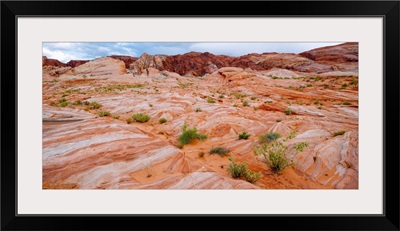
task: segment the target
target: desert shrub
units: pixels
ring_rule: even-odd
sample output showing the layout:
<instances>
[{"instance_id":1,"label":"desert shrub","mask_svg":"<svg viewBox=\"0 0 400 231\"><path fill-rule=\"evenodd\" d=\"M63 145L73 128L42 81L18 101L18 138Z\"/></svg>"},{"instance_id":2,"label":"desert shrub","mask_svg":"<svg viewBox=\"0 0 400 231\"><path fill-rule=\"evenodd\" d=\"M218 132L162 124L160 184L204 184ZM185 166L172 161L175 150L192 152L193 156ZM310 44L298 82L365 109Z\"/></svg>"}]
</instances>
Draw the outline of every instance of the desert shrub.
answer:
<instances>
[{"instance_id":1,"label":"desert shrub","mask_svg":"<svg viewBox=\"0 0 400 231\"><path fill-rule=\"evenodd\" d=\"M203 110L201 108L197 108L196 107L195 112L201 112Z\"/></svg>"},{"instance_id":2,"label":"desert shrub","mask_svg":"<svg viewBox=\"0 0 400 231\"><path fill-rule=\"evenodd\" d=\"M284 112L286 115L290 115L292 112L290 108L288 108L284 110Z\"/></svg>"},{"instance_id":3,"label":"desert shrub","mask_svg":"<svg viewBox=\"0 0 400 231\"><path fill-rule=\"evenodd\" d=\"M210 97L208 97L207 102L210 103L215 103L215 100Z\"/></svg>"},{"instance_id":4,"label":"desert shrub","mask_svg":"<svg viewBox=\"0 0 400 231\"><path fill-rule=\"evenodd\" d=\"M222 147L214 147L216 148L212 148L209 152L209 154L217 154L221 156L224 156L230 152L230 150L228 149L226 149Z\"/></svg>"},{"instance_id":5,"label":"desert shrub","mask_svg":"<svg viewBox=\"0 0 400 231\"><path fill-rule=\"evenodd\" d=\"M346 101L342 103L344 104L342 105L351 105L351 103Z\"/></svg>"},{"instance_id":6,"label":"desert shrub","mask_svg":"<svg viewBox=\"0 0 400 231\"><path fill-rule=\"evenodd\" d=\"M280 138L280 134L275 132L270 132L263 135L260 135L259 140L260 143L268 143L279 138Z\"/></svg>"},{"instance_id":7,"label":"desert shrub","mask_svg":"<svg viewBox=\"0 0 400 231\"><path fill-rule=\"evenodd\" d=\"M131 118L127 118L126 120L127 124L131 124L133 121L133 119Z\"/></svg>"},{"instance_id":8,"label":"desert shrub","mask_svg":"<svg viewBox=\"0 0 400 231\"><path fill-rule=\"evenodd\" d=\"M353 77L350 83L348 84L353 85L354 85L358 84L358 80L354 78Z\"/></svg>"},{"instance_id":9,"label":"desert shrub","mask_svg":"<svg viewBox=\"0 0 400 231\"><path fill-rule=\"evenodd\" d=\"M333 133L333 136L337 136L342 135L346 133L346 131L342 130L338 131L337 131Z\"/></svg>"},{"instance_id":10,"label":"desert shrub","mask_svg":"<svg viewBox=\"0 0 400 231\"><path fill-rule=\"evenodd\" d=\"M62 98L58 101L58 105L57 103L56 106L63 107L65 107L69 105L71 103L64 98Z\"/></svg>"},{"instance_id":11,"label":"desert shrub","mask_svg":"<svg viewBox=\"0 0 400 231\"><path fill-rule=\"evenodd\" d=\"M220 97L218 98L224 98L224 95L222 94L218 96Z\"/></svg>"},{"instance_id":12,"label":"desert shrub","mask_svg":"<svg viewBox=\"0 0 400 231\"><path fill-rule=\"evenodd\" d=\"M265 161L271 170L272 170L276 173L278 173L287 168L294 165L292 161L290 161L286 154L287 146L282 143L284 142L272 142L272 143L261 145L263 146L256 146L254 152L256 156L263 155Z\"/></svg>"},{"instance_id":13,"label":"desert shrub","mask_svg":"<svg viewBox=\"0 0 400 231\"><path fill-rule=\"evenodd\" d=\"M83 103L79 100L77 100L71 104L75 105L80 105Z\"/></svg>"},{"instance_id":14,"label":"desert shrub","mask_svg":"<svg viewBox=\"0 0 400 231\"><path fill-rule=\"evenodd\" d=\"M167 122L167 119L163 117L159 119L159 123L162 124Z\"/></svg>"},{"instance_id":15,"label":"desert shrub","mask_svg":"<svg viewBox=\"0 0 400 231\"><path fill-rule=\"evenodd\" d=\"M153 107L153 105L151 104L147 104L150 106L148 107Z\"/></svg>"},{"instance_id":16,"label":"desert shrub","mask_svg":"<svg viewBox=\"0 0 400 231\"><path fill-rule=\"evenodd\" d=\"M95 102L92 102L88 105L90 105L90 109L98 109L102 107L102 105L94 101Z\"/></svg>"},{"instance_id":17,"label":"desert shrub","mask_svg":"<svg viewBox=\"0 0 400 231\"><path fill-rule=\"evenodd\" d=\"M242 105L243 103L243 106L249 106L249 102L247 101L243 101Z\"/></svg>"},{"instance_id":18,"label":"desert shrub","mask_svg":"<svg viewBox=\"0 0 400 231\"><path fill-rule=\"evenodd\" d=\"M261 174L261 173L250 171L252 170L247 170L244 175L245 180L250 183L254 183L260 179L262 175Z\"/></svg>"},{"instance_id":19,"label":"desert shrub","mask_svg":"<svg viewBox=\"0 0 400 231\"><path fill-rule=\"evenodd\" d=\"M314 85L310 84L307 84L307 87L312 87Z\"/></svg>"},{"instance_id":20,"label":"desert shrub","mask_svg":"<svg viewBox=\"0 0 400 231\"><path fill-rule=\"evenodd\" d=\"M300 152L304 150L305 147L308 147L309 143L307 142L301 142L297 143L295 147L296 151Z\"/></svg>"},{"instance_id":21,"label":"desert shrub","mask_svg":"<svg viewBox=\"0 0 400 231\"><path fill-rule=\"evenodd\" d=\"M109 113L111 112L105 111L99 111L98 114L99 117L104 117L112 115Z\"/></svg>"},{"instance_id":22,"label":"desert shrub","mask_svg":"<svg viewBox=\"0 0 400 231\"><path fill-rule=\"evenodd\" d=\"M249 99L254 100L257 98L254 96L253 96Z\"/></svg>"},{"instance_id":23,"label":"desert shrub","mask_svg":"<svg viewBox=\"0 0 400 231\"><path fill-rule=\"evenodd\" d=\"M297 132L293 131L288 135L288 136L281 141L276 141L276 140L266 144L258 146L255 147L254 152L255 155L258 156L262 155L263 156L266 163L270 169L276 173L278 173L289 167L294 165L293 161L290 160L287 153L288 147L283 143L295 137ZM296 149L295 150L298 152Z\"/></svg>"},{"instance_id":24,"label":"desert shrub","mask_svg":"<svg viewBox=\"0 0 400 231\"><path fill-rule=\"evenodd\" d=\"M247 170L247 163L238 163L234 162L234 159L230 157L229 159L230 163L228 167L228 171L231 175L234 178L238 178L244 176Z\"/></svg>"},{"instance_id":25,"label":"desert shrub","mask_svg":"<svg viewBox=\"0 0 400 231\"><path fill-rule=\"evenodd\" d=\"M199 158L200 157L204 157L205 153L205 152L202 151L198 153Z\"/></svg>"},{"instance_id":26,"label":"desert shrub","mask_svg":"<svg viewBox=\"0 0 400 231\"><path fill-rule=\"evenodd\" d=\"M238 107L238 105L237 104L233 104L233 107Z\"/></svg>"},{"instance_id":27,"label":"desert shrub","mask_svg":"<svg viewBox=\"0 0 400 231\"><path fill-rule=\"evenodd\" d=\"M112 115L112 118L115 119L119 119L121 117L118 115Z\"/></svg>"},{"instance_id":28,"label":"desert shrub","mask_svg":"<svg viewBox=\"0 0 400 231\"><path fill-rule=\"evenodd\" d=\"M197 129L198 128L194 127L191 129L188 128L188 124L185 122L182 128L182 134L178 137L179 145L183 147L185 145L190 143L194 140L198 139L199 140L205 140L207 137L207 135L197 133Z\"/></svg>"},{"instance_id":29,"label":"desert shrub","mask_svg":"<svg viewBox=\"0 0 400 231\"><path fill-rule=\"evenodd\" d=\"M239 133L239 140L243 139L247 140L250 136L250 134L249 134L244 131L244 133L243 131L240 135Z\"/></svg>"},{"instance_id":30,"label":"desert shrub","mask_svg":"<svg viewBox=\"0 0 400 231\"><path fill-rule=\"evenodd\" d=\"M147 122L150 118L147 114L143 113L135 113L137 114L133 114L132 117L136 122L138 122L142 123Z\"/></svg>"}]
</instances>

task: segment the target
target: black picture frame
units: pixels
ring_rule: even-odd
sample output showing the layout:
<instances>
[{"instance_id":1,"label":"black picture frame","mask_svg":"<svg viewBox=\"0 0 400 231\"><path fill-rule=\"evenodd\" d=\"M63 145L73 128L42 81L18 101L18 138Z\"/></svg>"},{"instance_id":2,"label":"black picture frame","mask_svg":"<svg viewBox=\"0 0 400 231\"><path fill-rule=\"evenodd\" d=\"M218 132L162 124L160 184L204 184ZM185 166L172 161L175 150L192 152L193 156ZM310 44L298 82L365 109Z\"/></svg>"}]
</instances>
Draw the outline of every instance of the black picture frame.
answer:
<instances>
[{"instance_id":1,"label":"black picture frame","mask_svg":"<svg viewBox=\"0 0 400 231\"><path fill-rule=\"evenodd\" d=\"M399 21L400 1L265 1L247 2L243 1L217 2L158 2L118 1L114 2L74 1L2 1L1 6L1 169L1 230L8 230L196 230L340 230L399 230L399 87ZM16 201L16 185L17 173L16 169L17 141L17 53L17 18L26 16L39 17L53 16L58 17L133 17L137 16L148 17L172 16L179 17L210 17L291 17L296 16L303 17L383 17L384 21L384 96L383 121L384 133L384 183L383 187L384 197L384 213L380 215L302 215L298 214L284 215L190 215L183 214L175 215L84 215L80 214L70 215L48 215L22 216L17 214ZM187 219L191 225L186 227Z\"/></svg>"}]
</instances>

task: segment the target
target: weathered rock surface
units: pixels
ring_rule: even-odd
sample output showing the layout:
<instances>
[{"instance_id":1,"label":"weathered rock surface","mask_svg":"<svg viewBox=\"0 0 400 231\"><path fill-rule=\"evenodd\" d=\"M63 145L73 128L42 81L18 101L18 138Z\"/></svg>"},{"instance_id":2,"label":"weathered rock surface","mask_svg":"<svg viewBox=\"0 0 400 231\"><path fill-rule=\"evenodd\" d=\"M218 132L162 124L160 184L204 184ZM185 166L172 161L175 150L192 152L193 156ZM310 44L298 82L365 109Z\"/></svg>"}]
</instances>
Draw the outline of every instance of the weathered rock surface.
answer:
<instances>
[{"instance_id":1,"label":"weathered rock surface","mask_svg":"<svg viewBox=\"0 0 400 231\"><path fill-rule=\"evenodd\" d=\"M129 66L138 66L142 73L126 73L126 62L108 57L94 60L55 76L49 75L49 68L58 71L58 67L43 67L43 188L59 189L256 189L358 189L358 97L357 76L322 74L311 73L307 76L295 70L302 58L296 58L282 69L283 64L269 71L279 71L279 78L268 77L268 71L248 68L226 66L210 69L211 73L201 78L184 76L162 68L167 58L144 55ZM254 147L259 145L259 136L271 132L278 132L282 140L294 130L298 134L287 142L288 156L296 164L279 174L273 174L261 157L254 156ZM250 170L262 173L261 179L254 183L232 178L228 171L229 161L227 157L207 154L214 147L223 147L230 150L229 155L237 162L247 162ZM209 137L203 141L195 141L179 149L177 140L185 122ZM125 120L135 113L146 113L151 117L148 122L127 124ZM295 152L295 146L301 142L308 142L303 151ZM103 107L96 109L81 102L98 102ZM238 140L238 135L245 131L251 135L247 140ZM98 117L100 111L108 111L112 116ZM182 60L175 67L185 66L190 60ZM146 73L145 60L149 61L149 74ZM343 135L333 135L340 130L345 131ZM166 123L159 123L160 118L168 119ZM64 99L68 102L61 106L59 102ZM290 108L291 115L283 113ZM265 59L266 62L281 63ZM262 54L268 56L278 54ZM196 53L191 55L201 57ZM200 157L202 151L205 155Z\"/></svg>"}]
</instances>

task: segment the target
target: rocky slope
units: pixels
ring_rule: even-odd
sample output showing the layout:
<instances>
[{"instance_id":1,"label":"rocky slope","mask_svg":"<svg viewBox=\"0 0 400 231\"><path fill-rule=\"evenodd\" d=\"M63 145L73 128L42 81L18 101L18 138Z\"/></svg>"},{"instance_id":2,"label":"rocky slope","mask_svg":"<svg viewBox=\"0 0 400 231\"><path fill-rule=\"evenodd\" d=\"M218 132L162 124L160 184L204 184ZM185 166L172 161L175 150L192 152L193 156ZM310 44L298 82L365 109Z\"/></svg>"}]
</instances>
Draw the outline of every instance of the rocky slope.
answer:
<instances>
[{"instance_id":1,"label":"rocky slope","mask_svg":"<svg viewBox=\"0 0 400 231\"><path fill-rule=\"evenodd\" d=\"M107 57L94 60L62 72L56 67L43 67L43 189L269 189L358 189L358 76L339 75L342 71L318 73L311 71L306 75L297 68L309 65L325 65L299 55L285 54L285 59L277 54L266 53L247 57L257 57L257 62L269 65L267 71L263 68L220 67L216 65L228 65L206 57L213 55L202 53L191 53L195 61L188 59L168 63L168 56L155 56L145 55L130 64L130 68L138 66L142 73L127 69L123 61ZM259 145L259 136L270 132L278 132L281 140L296 131L294 138L286 142L288 149L288 156L295 164L278 174L273 173L262 157L254 155L254 148ZM261 173L262 177L255 183L250 183L242 178L233 179L227 170L229 164L228 157L233 157L236 162L247 162L250 170ZM179 149L178 140L185 122L209 137L203 141L195 141ZM169 70L175 68L195 76L200 73L192 72L186 65L211 72L203 78L184 76ZM128 124L125 120L135 113L147 113L151 119L145 123L133 122ZM215 147L222 147L230 150L227 156L212 155L208 152ZM246 140L239 140L238 135L245 131L251 136ZM331 62L330 66L340 64L354 65L352 61ZM308 143L301 151L295 151L300 142ZM103 111L109 112L110 116L100 116ZM167 123L159 123L160 118L165 118ZM148 74L143 66L148 65ZM50 75L57 70L59 75ZM205 60L215 65L211 67ZM100 104L99 108L92 105ZM291 113L285 113L289 108Z\"/></svg>"}]
</instances>

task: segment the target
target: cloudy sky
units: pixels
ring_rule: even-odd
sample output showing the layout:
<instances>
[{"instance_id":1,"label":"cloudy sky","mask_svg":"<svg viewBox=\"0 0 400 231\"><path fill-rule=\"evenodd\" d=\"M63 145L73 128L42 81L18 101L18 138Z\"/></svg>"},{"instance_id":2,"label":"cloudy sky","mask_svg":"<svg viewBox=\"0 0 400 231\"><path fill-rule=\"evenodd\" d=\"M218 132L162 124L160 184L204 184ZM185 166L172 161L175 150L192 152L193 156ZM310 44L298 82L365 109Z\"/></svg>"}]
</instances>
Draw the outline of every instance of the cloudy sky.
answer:
<instances>
[{"instance_id":1,"label":"cloudy sky","mask_svg":"<svg viewBox=\"0 0 400 231\"><path fill-rule=\"evenodd\" d=\"M325 46L335 45L341 43L254 43L177 43L165 43L161 42L155 43L137 43L131 42L127 43L113 42L86 42L82 43L43 43L43 55L49 58L57 59L63 62L67 62L71 60L89 60L100 57L112 55L126 55L135 57L139 57L143 53L147 53L152 55L159 54L173 55L186 53L191 51L204 52L209 52L218 55L222 54L232 56L239 56L251 53L276 52L287 53L298 53L312 49Z\"/></svg>"}]
</instances>

